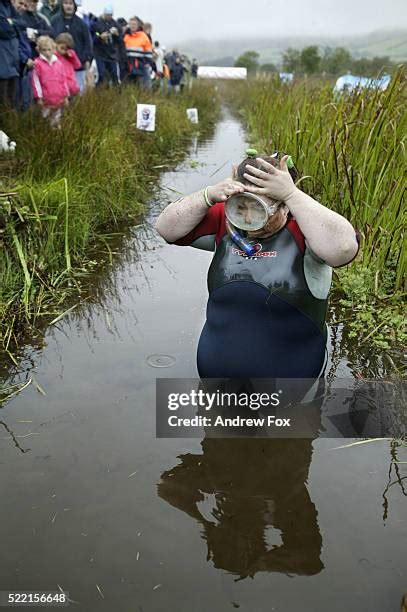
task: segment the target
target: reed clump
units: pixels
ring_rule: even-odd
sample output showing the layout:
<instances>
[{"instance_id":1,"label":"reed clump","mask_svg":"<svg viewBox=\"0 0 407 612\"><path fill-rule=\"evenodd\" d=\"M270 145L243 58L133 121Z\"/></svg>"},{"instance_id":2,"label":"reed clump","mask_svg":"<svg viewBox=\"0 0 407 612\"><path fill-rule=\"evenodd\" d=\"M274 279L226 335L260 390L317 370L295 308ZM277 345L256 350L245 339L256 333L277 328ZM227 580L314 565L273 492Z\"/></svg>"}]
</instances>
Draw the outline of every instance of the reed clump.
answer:
<instances>
[{"instance_id":1,"label":"reed clump","mask_svg":"<svg viewBox=\"0 0 407 612\"><path fill-rule=\"evenodd\" d=\"M253 144L261 151L267 152L276 149L290 153L304 176L300 187L327 206L337 211L351 221L361 234L361 249L355 262L349 268L337 269L335 276L336 297L338 317L347 319L347 333L382 349L401 345L407 340L403 307L406 290L406 251L405 246L406 214L405 197L407 181L406 149L407 127L406 99L407 95L405 70L401 67L395 74L387 90L367 89L337 96L333 93L331 83L304 80L291 84L282 84L277 78L257 79L233 85L233 90L225 90L230 102L246 123Z\"/></svg>"},{"instance_id":2,"label":"reed clump","mask_svg":"<svg viewBox=\"0 0 407 612\"><path fill-rule=\"evenodd\" d=\"M65 112L60 129L51 129L35 109L25 114L10 113L2 119L2 128L18 145L14 156L3 156L0 161L0 273L2 280L0 287L0 345L9 352L16 346L22 333L34 328L38 318L46 316L51 319L61 312L68 297L76 291L75 274L84 272L90 249L94 248L107 232L113 232L137 222L158 178L157 165L168 168L186 153L194 128L186 117L186 107L199 107L200 131L205 130L216 121L219 108L212 87L198 83L190 91L178 96L169 96L140 91L131 87L93 91L77 101ZM141 102L157 104L156 130L153 134L136 130L136 105Z\"/></svg>"}]
</instances>

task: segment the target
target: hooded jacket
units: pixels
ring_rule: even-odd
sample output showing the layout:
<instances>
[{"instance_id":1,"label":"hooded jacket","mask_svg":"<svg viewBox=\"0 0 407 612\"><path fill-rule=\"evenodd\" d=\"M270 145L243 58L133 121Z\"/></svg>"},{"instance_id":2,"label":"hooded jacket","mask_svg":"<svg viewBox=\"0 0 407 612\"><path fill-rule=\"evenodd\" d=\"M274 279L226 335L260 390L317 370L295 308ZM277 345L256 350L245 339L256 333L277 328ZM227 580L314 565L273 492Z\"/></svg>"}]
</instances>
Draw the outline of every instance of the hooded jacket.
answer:
<instances>
[{"instance_id":1,"label":"hooded jacket","mask_svg":"<svg viewBox=\"0 0 407 612\"><path fill-rule=\"evenodd\" d=\"M64 67L55 54L49 61L42 55L36 59L34 65L32 83L34 99L43 99L45 106L60 108L64 104L64 100L69 96L69 89Z\"/></svg>"},{"instance_id":2,"label":"hooded jacket","mask_svg":"<svg viewBox=\"0 0 407 612\"><path fill-rule=\"evenodd\" d=\"M86 62L91 62L93 55L93 47L90 33L88 28L82 19L75 14L71 17L67 17L63 10L62 1L60 7L60 12L52 19L51 24L55 36L61 33L69 32L73 38L75 45L75 51L79 58L81 63L80 70L84 70ZM76 3L74 2L75 10L76 12L77 7Z\"/></svg>"},{"instance_id":3,"label":"hooded jacket","mask_svg":"<svg viewBox=\"0 0 407 612\"><path fill-rule=\"evenodd\" d=\"M120 34L120 27L114 19L106 19L102 17L94 20L91 24L91 30L93 35L94 47L94 56L98 59L114 61L118 61L120 53L120 48L123 44ZM107 41L103 40L100 35L105 32L109 32L109 37ZM116 28L119 34L111 34L110 31L111 28Z\"/></svg>"},{"instance_id":4,"label":"hooded jacket","mask_svg":"<svg viewBox=\"0 0 407 612\"><path fill-rule=\"evenodd\" d=\"M60 7L58 3L54 8L49 7L48 0L43 0L43 3L41 8L39 11L40 14L46 18L49 22L60 12Z\"/></svg>"},{"instance_id":5,"label":"hooded jacket","mask_svg":"<svg viewBox=\"0 0 407 612\"><path fill-rule=\"evenodd\" d=\"M175 63L170 69L170 81L171 85L175 86L180 84L182 79L184 75L185 70L182 64L180 63Z\"/></svg>"},{"instance_id":6,"label":"hooded jacket","mask_svg":"<svg viewBox=\"0 0 407 612\"><path fill-rule=\"evenodd\" d=\"M56 56L63 65L66 78L68 86L70 96L77 95L80 91L79 86L75 77L75 70L80 69L81 64L79 59L77 55L73 49L69 49L67 55L62 55L58 52L56 52Z\"/></svg>"},{"instance_id":7,"label":"hooded jacket","mask_svg":"<svg viewBox=\"0 0 407 612\"><path fill-rule=\"evenodd\" d=\"M0 0L0 79L7 79L14 78L19 76L19 34L17 24L17 13L9 0Z\"/></svg>"},{"instance_id":8,"label":"hooded jacket","mask_svg":"<svg viewBox=\"0 0 407 612\"><path fill-rule=\"evenodd\" d=\"M50 25L48 21L41 15L37 12L26 11L19 16L19 21L21 25L24 29L29 28L35 30L37 34L37 38L44 35L52 37L52 30ZM32 57L39 56L36 47L36 41L29 40L29 45L30 43L32 53Z\"/></svg>"},{"instance_id":9,"label":"hooded jacket","mask_svg":"<svg viewBox=\"0 0 407 612\"><path fill-rule=\"evenodd\" d=\"M130 32L125 34L123 41L126 48L127 57L132 60L133 59L139 60L143 63L152 63L152 45L148 37L144 31L141 29L133 33Z\"/></svg>"}]
</instances>

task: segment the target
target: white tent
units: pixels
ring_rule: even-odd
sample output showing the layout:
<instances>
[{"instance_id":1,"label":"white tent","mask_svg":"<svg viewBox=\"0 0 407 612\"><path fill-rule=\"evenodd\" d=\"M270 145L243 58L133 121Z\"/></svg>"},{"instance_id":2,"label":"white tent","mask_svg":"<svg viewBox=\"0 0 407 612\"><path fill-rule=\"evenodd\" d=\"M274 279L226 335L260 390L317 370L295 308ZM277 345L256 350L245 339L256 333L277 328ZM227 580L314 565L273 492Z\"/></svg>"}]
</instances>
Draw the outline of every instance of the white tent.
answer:
<instances>
[{"instance_id":1,"label":"white tent","mask_svg":"<svg viewBox=\"0 0 407 612\"><path fill-rule=\"evenodd\" d=\"M198 69L198 78L217 79L247 79L247 68L231 67L205 66L200 66Z\"/></svg>"},{"instance_id":2,"label":"white tent","mask_svg":"<svg viewBox=\"0 0 407 612\"><path fill-rule=\"evenodd\" d=\"M284 72L280 72L279 75L281 81L284 82L292 82L294 78L294 74L292 73Z\"/></svg>"},{"instance_id":3,"label":"white tent","mask_svg":"<svg viewBox=\"0 0 407 612\"><path fill-rule=\"evenodd\" d=\"M389 84L391 79L390 75L384 75L377 79L362 77L355 76L351 74L347 74L338 78L334 87L334 92L339 92L346 91L350 92L358 88L363 88L370 87L385 90Z\"/></svg>"}]
</instances>

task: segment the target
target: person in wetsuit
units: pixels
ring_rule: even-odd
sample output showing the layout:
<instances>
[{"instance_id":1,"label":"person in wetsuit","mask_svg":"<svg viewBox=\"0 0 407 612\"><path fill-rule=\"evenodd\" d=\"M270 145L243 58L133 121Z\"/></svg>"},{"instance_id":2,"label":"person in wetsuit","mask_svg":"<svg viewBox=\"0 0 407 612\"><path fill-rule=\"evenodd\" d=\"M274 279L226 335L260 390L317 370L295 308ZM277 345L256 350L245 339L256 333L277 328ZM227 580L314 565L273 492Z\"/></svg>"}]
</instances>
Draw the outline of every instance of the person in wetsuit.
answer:
<instances>
[{"instance_id":1,"label":"person in wetsuit","mask_svg":"<svg viewBox=\"0 0 407 612\"><path fill-rule=\"evenodd\" d=\"M278 155L269 157L248 157L235 169L231 178L173 202L163 210L157 221L156 229L167 242L182 246L191 246L215 251L208 273L208 291L207 319L199 339L197 361L200 378L235 377L261 377L318 378L325 362L327 335L325 320L332 268L345 265L354 259L359 248L355 230L345 218L322 205L295 185L296 170L287 166L290 157L286 155L279 160ZM253 194L275 209L260 229L247 232L245 237L256 251L249 255L234 242L225 217L225 201L242 192Z\"/></svg>"}]
</instances>

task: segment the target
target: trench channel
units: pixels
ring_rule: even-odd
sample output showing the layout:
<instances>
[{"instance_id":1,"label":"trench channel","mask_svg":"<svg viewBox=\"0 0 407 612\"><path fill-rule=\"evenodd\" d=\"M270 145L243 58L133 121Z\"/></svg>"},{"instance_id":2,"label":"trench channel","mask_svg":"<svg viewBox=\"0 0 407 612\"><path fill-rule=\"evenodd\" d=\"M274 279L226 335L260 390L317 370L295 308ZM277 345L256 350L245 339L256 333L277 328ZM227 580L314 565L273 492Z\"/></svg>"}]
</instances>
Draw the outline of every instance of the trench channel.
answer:
<instances>
[{"instance_id":1,"label":"trench channel","mask_svg":"<svg viewBox=\"0 0 407 612\"><path fill-rule=\"evenodd\" d=\"M201 250L169 246L154 232L153 223L162 208L177 195L192 192L225 177L246 148L245 134L239 122L225 110L212 138L203 144L193 143L188 157L176 170L161 175L160 186L143 225L132 229L123 247L126 253L110 272L94 281L101 298L69 314L47 331L42 342L26 356L20 371L7 381L14 384L32 378L33 382L0 409L0 527L1 557L0 590L55 591L62 587L80 610L114 610L126 612L201 612L239 609L253 612L305 610L316 612L362 611L383 612L397 610L406 584L407 517L405 469L394 461L396 451L388 440L334 451L344 440L320 439L279 440L271 446L260 440L157 439L155 435L155 378L196 378L196 345L206 315L206 273L212 255ZM331 333L329 371L331 377L354 377L354 369L346 354L337 354L338 329Z\"/></svg>"}]
</instances>

